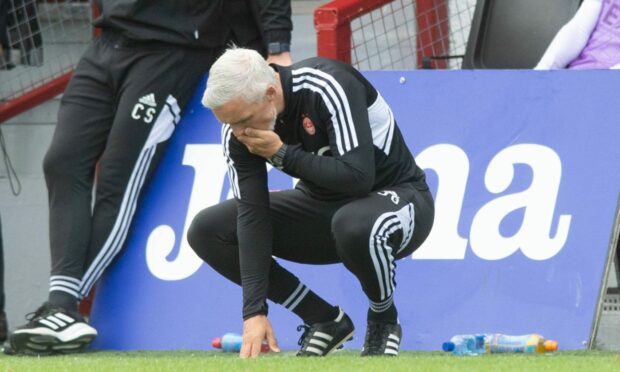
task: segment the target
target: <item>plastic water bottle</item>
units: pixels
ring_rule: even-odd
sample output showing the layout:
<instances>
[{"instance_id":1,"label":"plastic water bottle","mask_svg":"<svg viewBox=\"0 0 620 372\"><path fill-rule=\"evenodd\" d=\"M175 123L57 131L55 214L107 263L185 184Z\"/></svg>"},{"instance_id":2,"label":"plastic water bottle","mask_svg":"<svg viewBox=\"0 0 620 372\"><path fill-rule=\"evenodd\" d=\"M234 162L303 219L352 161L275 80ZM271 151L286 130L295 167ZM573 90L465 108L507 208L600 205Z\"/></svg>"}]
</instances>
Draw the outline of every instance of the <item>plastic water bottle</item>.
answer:
<instances>
[{"instance_id":1,"label":"plastic water bottle","mask_svg":"<svg viewBox=\"0 0 620 372\"><path fill-rule=\"evenodd\" d=\"M220 349L225 352L240 352L242 344L243 337L241 335L233 333L225 333L222 337L214 338L211 343L214 348ZM266 352L270 351L269 346L265 340L261 346L261 352Z\"/></svg>"},{"instance_id":2,"label":"plastic water bottle","mask_svg":"<svg viewBox=\"0 0 620 372\"><path fill-rule=\"evenodd\" d=\"M483 354L486 352L485 347L485 334L479 334L475 335L471 334L472 335L456 335L451 338L449 342L443 342L442 349L447 352L451 352L455 355L474 355Z\"/></svg>"},{"instance_id":3,"label":"plastic water bottle","mask_svg":"<svg viewBox=\"0 0 620 372\"><path fill-rule=\"evenodd\" d=\"M487 334L485 337L485 345L487 352L492 353L540 353L553 352L558 349L558 342L551 340L545 340L544 337L538 334L514 335L498 334Z\"/></svg>"}]
</instances>

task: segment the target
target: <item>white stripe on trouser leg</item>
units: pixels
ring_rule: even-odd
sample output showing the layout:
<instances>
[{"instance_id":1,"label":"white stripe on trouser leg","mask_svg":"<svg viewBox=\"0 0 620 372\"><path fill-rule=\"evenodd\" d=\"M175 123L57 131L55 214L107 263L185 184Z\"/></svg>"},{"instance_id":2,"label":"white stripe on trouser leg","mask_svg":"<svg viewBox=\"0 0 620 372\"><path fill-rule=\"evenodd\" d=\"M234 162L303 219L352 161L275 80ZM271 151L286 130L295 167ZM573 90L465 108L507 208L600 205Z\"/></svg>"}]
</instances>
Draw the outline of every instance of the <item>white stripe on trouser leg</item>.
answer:
<instances>
[{"instance_id":1,"label":"white stripe on trouser leg","mask_svg":"<svg viewBox=\"0 0 620 372\"><path fill-rule=\"evenodd\" d=\"M371 232L369 243L370 255L375 268L380 291L380 300L382 301L391 295L392 290L391 285L392 281L391 278L393 270L393 262L392 249L387 243L388 235L398 229L400 224L396 216L391 211L380 216L376 221Z\"/></svg>"},{"instance_id":2,"label":"white stripe on trouser leg","mask_svg":"<svg viewBox=\"0 0 620 372\"><path fill-rule=\"evenodd\" d=\"M400 229L403 231L403 239L398 250L399 251L406 247L411 240L414 228L414 207L411 202L399 210L394 212L387 212L379 216L376 221L371 232L369 240L369 248L371 257L376 273L380 291L380 304L391 297L395 286L394 263L395 258L388 240L391 234Z\"/></svg>"},{"instance_id":3,"label":"white stripe on trouser leg","mask_svg":"<svg viewBox=\"0 0 620 372\"><path fill-rule=\"evenodd\" d=\"M80 296L85 296L102 273L122 247L124 243L137 203L138 198L147 174L158 144L170 138L179 119L180 110L177 101L173 96L169 95L166 102L157 118L140 154L125 190L122 201L114 226L103 247L89 267L81 281Z\"/></svg>"},{"instance_id":4,"label":"white stripe on trouser leg","mask_svg":"<svg viewBox=\"0 0 620 372\"><path fill-rule=\"evenodd\" d=\"M120 250L126 236L135 208L140 190L156 148L152 148L145 151L140 157L139 167L136 168L135 177L130 178L130 185L127 189L122 203L125 207L118 216L113 230L113 234L108 236L104 246L86 272L85 276L80 288L80 296L82 297L87 295L94 282L98 279L109 263Z\"/></svg>"},{"instance_id":5,"label":"white stripe on trouser leg","mask_svg":"<svg viewBox=\"0 0 620 372\"><path fill-rule=\"evenodd\" d=\"M70 294L75 297L79 297L79 292L80 282L78 279L66 276L55 275L50 277L49 287L49 291L62 291Z\"/></svg>"},{"instance_id":6,"label":"white stripe on trouser leg","mask_svg":"<svg viewBox=\"0 0 620 372\"><path fill-rule=\"evenodd\" d=\"M54 280L50 280L50 291L54 290L52 288L58 287L62 287L75 292L79 292L79 284L73 282L57 279L52 279Z\"/></svg>"},{"instance_id":7,"label":"white stripe on trouser leg","mask_svg":"<svg viewBox=\"0 0 620 372\"><path fill-rule=\"evenodd\" d=\"M74 283L79 286L81 282L81 280L73 277L61 275L53 275L51 276L50 277L50 282L57 280L65 281Z\"/></svg>"},{"instance_id":8,"label":"white stripe on trouser leg","mask_svg":"<svg viewBox=\"0 0 620 372\"><path fill-rule=\"evenodd\" d=\"M78 291L74 290L61 286L55 285L57 286L51 286L49 289L50 292L55 291L61 291L69 294L77 298L79 298L80 297Z\"/></svg>"},{"instance_id":9,"label":"white stripe on trouser leg","mask_svg":"<svg viewBox=\"0 0 620 372\"><path fill-rule=\"evenodd\" d=\"M160 143L165 141L170 138L175 129L175 125L180 121L180 109L176 100L173 96L169 95L166 100L166 104L158 116L143 148L148 148L156 146Z\"/></svg>"},{"instance_id":10,"label":"white stripe on trouser leg","mask_svg":"<svg viewBox=\"0 0 620 372\"><path fill-rule=\"evenodd\" d=\"M69 287L75 287L76 289L79 288L80 284L81 283L76 283L72 281L69 281L61 279L51 279L50 281L50 285L52 285L56 283L60 283Z\"/></svg>"},{"instance_id":11,"label":"white stripe on trouser leg","mask_svg":"<svg viewBox=\"0 0 620 372\"><path fill-rule=\"evenodd\" d=\"M380 260L383 262L383 266L385 270L383 274L383 278L385 287L385 295L380 299L383 299L392 295L394 283L394 272L395 268L393 251L392 247L388 244L388 240L391 234L401 228L400 223L391 223L390 225L386 224L383 230L376 240L377 242L376 251Z\"/></svg>"},{"instance_id":12,"label":"white stripe on trouser leg","mask_svg":"<svg viewBox=\"0 0 620 372\"><path fill-rule=\"evenodd\" d=\"M406 207L396 212L396 213L401 221L401 225L403 226L403 234L404 238L397 252L398 253L408 245L412 238L415 226L415 211L413 203L409 203Z\"/></svg>"}]
</instances>

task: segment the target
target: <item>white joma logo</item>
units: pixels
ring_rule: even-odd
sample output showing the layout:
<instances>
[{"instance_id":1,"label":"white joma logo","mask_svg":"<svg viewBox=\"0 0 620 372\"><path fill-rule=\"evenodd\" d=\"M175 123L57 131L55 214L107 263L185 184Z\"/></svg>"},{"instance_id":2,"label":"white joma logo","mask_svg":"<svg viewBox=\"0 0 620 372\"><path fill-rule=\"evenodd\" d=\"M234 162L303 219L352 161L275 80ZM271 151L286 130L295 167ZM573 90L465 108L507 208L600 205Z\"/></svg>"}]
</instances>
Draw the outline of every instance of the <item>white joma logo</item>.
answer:
<instances>
[{"instance_id":1,"label":"white joma logo","mask_svg":"<svg viewBox=\"0 0 620 372\"><path fill-rule=\"evenodd\" d=\"M435 198L435 219L431 233L424 243L410 258L417 260L464 260L468 245L474 255L484 260L498 260L506 258L518 251L531 260L546 260L556 255L565 245L573 216L556 211L556 202L561 185L562 163L558 154L549 147L533 144L517 144L503 149L492 158L485 173L483 190L498 195L481 205L468 226L469 236L463 237L459 226L469 178L469 159L464 151L456 145L440 144L424 149L416 159L421 168L433 170L438 176L438 187ZM148 268L155 277L167 281L182 280L194 274L203 263L184 238L195 215L206 207L219 203L228 167L222 155L221 144L191 144L186 146L182 165L193 169L194 179L182 230L175 230L171 225L161 224L154 228L147 239L145 256ZM527 189L514 192L504 192L512 183L516 171L515 164L524 164L530 167L533 179ZM525 209L518 231L509 237L501 234L500 225L507 215L518 209ZM384 190L379 192L397 204L400 198L394 191ZM176 246L178 250L174 259L169 259ZM226 198L232 198L232 191L228 191Z\"/></svg>"}]
</instances>

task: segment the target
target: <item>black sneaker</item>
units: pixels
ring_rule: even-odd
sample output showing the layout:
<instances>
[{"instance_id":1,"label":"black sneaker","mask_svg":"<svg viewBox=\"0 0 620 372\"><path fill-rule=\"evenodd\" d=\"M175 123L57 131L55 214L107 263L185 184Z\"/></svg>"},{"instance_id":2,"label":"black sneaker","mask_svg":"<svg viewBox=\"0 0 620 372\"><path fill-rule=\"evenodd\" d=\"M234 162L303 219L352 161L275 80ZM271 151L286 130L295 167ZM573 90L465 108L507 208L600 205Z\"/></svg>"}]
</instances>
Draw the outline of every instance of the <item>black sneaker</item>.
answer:
<instances>
[{"instance_id":1,"label":"black sneaker","mask_svg":"<svg viewBox=\"0 0 620 372\"><path fill-rule=\"evenodd\" d=\"M6 314L4 310L0 310L0 343L5 343L3 342L7 340L8 327L7 323Z\"/></svg>"},{"instance_id":2,"label":"black sneaker","mask_svg":"<svg viewBox=\"0 0 620 372\"><path fill-rule=\"evenodd\" d=\"M61 307L45 302L36 312L26 315L29 322L13 331L10 336L10 346L15 354L43 355L72 353L82 351L97 335L97 331L85 322L84 318L77 313L71 312Z\"/></svg>"},{"instance_id":3,"label":"black sneaker","mask_svg":"<svg viewBox=\"0 0 620 372\"><path fill-rule=\"evenodd\" d=\"M395 324L380 322L368 321L367 331L366 333L364 345L361 355L364 356L397 356L402 336L402 329L400 324Z\"/></svg>"},{"instance_id":4,"label":"black sneaker","mask_svg":"<svg viewBox=\"0 0 620 372\"><path fill-rule=\"evenodd\" d=\"M347 341L351 339L354 333L354 326L349 316L345 314L343 310L339 308L339 314L335 320L326 322L313 324L312 326L302 325L297 328L298 331L305 329L302 334L298 343L301 347L296 356L325 356L339 348Z\"/></svg>"}]
</instances>

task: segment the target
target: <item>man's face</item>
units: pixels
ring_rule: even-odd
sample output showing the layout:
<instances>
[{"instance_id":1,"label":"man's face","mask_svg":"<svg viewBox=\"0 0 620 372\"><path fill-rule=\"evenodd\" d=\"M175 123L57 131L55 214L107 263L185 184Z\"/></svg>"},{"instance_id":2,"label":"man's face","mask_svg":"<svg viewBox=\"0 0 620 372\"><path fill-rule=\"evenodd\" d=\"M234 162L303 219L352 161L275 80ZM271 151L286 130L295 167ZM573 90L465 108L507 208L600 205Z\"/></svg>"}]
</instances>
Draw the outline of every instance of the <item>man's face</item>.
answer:
<instances>
[{"instance_id":1,"label":"man's face","mask_svg":"<svg viewBox=\"0 0 620 372\"><path fill-rule=\"evenodd\" d=\"M235 136L239 137L246 128L250 128L264 130L274 130L277 115L277 111L271 100L265 99L255 103L248 103L242 98L237 97L220 107L212 111L220 122L229 124Z\"/></svg>"}]
</instances>

